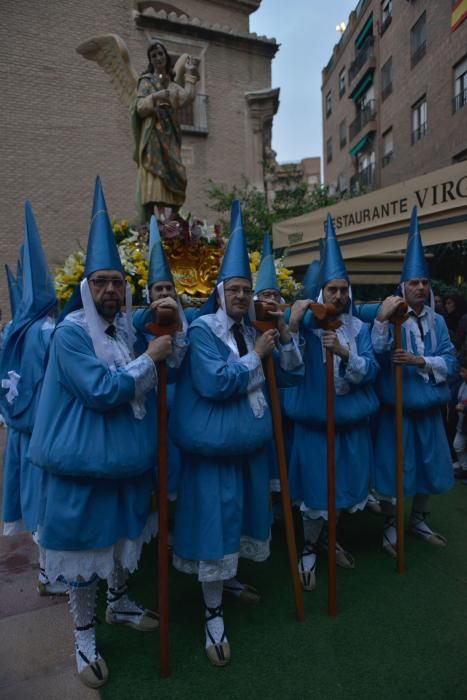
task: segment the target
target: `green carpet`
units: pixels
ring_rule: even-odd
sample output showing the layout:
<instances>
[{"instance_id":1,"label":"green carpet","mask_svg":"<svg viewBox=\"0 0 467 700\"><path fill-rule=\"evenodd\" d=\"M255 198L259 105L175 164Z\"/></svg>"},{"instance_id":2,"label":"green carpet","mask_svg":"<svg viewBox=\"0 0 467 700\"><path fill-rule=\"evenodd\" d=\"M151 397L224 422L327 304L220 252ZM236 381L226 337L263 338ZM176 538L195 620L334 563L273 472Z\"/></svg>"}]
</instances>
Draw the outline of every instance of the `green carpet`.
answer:
<instances>
[{"instance_id":1,"label":"green carpet","mask_svg":"<svg viewBox=\"0 0 467 700\"><path fill-rule=\"evenodd\" d=\"M394 561L380 550L382 518L365 512L353 516L343 515L339 527L339 541L354 554L357 566L353 571L338 569L338 617L333 619L327 616L327 575L325 558L319 561L317 591L305 594L306 622L296 622L286 551L281 527L274 527L271 560L260 565L242 561L238 578L255 585L262 592L261 604L249 607L229 598L225 603L226 628L232 649L232 663L226 668L212 668L204 654L203 614L200 587L195 578L170 570L171 627L170 632L171 678L159 678L159 636L103 624L98 626L98 643L110 669L110 680L102 690L103 700L187 699L192 698L227 700L253 698L309 700L367 699L454 700L467 699L467 564L466 549L467 487L459 484L448 494L434 498L430 524L449 538L448 548L437 548L407 536L406 544L407 574L397 575ZM131 596L148 607L156 606L156 565L154 544L145 548L141 568L131 579ZM100 616L102 620L104 599L101 592Z\"/></svg>"}]
</instances>

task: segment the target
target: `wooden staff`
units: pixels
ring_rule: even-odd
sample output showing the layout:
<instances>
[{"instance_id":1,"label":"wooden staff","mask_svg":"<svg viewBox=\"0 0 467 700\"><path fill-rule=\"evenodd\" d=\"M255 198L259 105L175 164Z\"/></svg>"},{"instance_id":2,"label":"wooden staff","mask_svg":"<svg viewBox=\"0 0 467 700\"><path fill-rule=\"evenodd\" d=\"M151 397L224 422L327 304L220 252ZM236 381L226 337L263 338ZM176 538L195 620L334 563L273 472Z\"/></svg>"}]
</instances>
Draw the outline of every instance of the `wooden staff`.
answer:
<instances>
[{"instance_id":1,"label":"wooden staff","mask_svg":"<svg viewBox=\"0 0 467 700\"><path fill-rule=\"evenodd\" d=\"M166 678L170 676L169 652L169 607L168 584L168 460L167 428L168 422L167 399L167 369L165 361L159 361L158 366L158 449L159 497L158 501L159 507L158 567L159 595L160 669L161 677ZM146 325L146 329L155 336L172 335L178 326L178 321L175 311L171 308L158 307L154 310L155 322Z\"/></svg>"},{"instance_id":2,"label":"wooden staff","mask_svg":"<svg viewBox=\"0 0 467 700\"><path fill-rule=\"evenodd\" d=\"M403 434L403 367L397 363L395 366L395 416L396 438L396 518L397 543L396 545L397 563L397 571L400 575L405 572L405 544L404 521L404 457ZM396 350L402 349L401 334L401 325L406 320L407 305L402 303L390 319L394 326L394 346Z\"/></svg>"},{"instance_id":3,"label":"wooden staff","mask_svg":"<svg viewBox=\"0 0 467 700\"><path fill-rule=\"evenodd\" d=\"M285 449L279 396L276 381L273 357L270 353L264 360L265 372L269 390L271 409L281 489L281 497L289 561L293 587L296 613L298 621L303 622L305 618L303 595L298 572L298 560L291 504L289 492L286 454ZM256 317L255 326L261 332L277 327L277 319L268 316L268 310L277 311L277 305L264 302L255 302Z\"/></svg>"},{"instance_id":4,"label":"wooden staff","mask_svg":"<svg viewBox=\"0 0 467 700\"><path fill-rule=\"evenodd\" d=\"M335 427L334 404L334 357L332 351L326 347L326 409L327 431L327 490L328 512L328 615L335 617L337 613L336 566L336 546L337 542L336 531L337 524L336 507L335 462ZM320 327L326 330L335 330L343 324L336 320L336 310L333 304L322 304L310 303L310 307Z\"/></svg>"}]
</instances>

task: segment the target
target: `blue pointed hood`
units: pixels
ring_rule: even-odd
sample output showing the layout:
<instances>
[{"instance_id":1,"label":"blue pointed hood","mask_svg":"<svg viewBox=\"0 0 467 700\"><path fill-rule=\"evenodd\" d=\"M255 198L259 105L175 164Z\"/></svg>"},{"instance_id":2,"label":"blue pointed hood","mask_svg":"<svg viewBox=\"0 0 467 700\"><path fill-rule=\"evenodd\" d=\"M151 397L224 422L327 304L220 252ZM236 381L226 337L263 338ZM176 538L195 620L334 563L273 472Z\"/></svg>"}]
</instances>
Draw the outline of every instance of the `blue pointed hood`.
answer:
<instances>
[{"instance_id":1,"label":"blue pointed hood","mask_svg":"<svg viewBox=\"0 0 467 700\"><path fill-rule=\"evenodd\" d=\"M39 318L45 315L57 303L53 278L48 267L40 236L31 206L27 200L25 208L24 239L22 253L22 296L18 311L18 318L22 323Z\"/></svg>"},{"instance_id":2,"label":"blue pointed hood","mask_svg":"<svg viewBox=\"0 0 467 700\"><path fill-rule=\"evenodd\" d=\"M14 276L8 265L6 263L5 267L9 296L11 315L11 319L13 320L16 314L19 304L21 300L21 289L18 283L18 280Z\"/></svg>"},{"instance_id":3,"label":"blue pointed hood","mask_svg":"<svg viewBox=\"0 0 467 700\"><path fill-rule=\"evenodd\" d=\"M326 230L324 250L322 256L319 277L319 288L322 289L331 279L344 279L348 280L348 275L335 232L331 217L328 213L326 223Z\"/></svg>"},{"instance_id":4,"label":"blue pointed hood","mask_svg":"<svg viewBox=\"0 0 467 700\"><path fill-rule=\"evenodd\" d=\"M22 244L20 248L20 253L19 257L17 261L16 272L16 281L20 289L22 290L22 280L23 278L22 263L24 255L24 245Z\"/></svg>"},{"instance_id":5,"label":"blue pointed hood","mask_svg":"<svg viewBox=\"0 0 467 700\"><path fill-rule=\"evenodd\" d=\"M272 289L280 291L278 283L270 239L269 234L265 233L263 241L262 258L257 273L255 285L255 292L256 294L267 289Z\"/></svg>"},{"instance_id":6,"label":"blue pointed hood","mask_svg":"<svg viewBox=\"0 0 467 700\"><path fill-rule=\"evenodd\" d=\"M420 235L417 212L417 208L413 207L407 246L403 267L400 280L401 283L408 281L410 279L425 278L429 277L428 267L425 259L422 241Z\"/></svg>"},{"instance_id":7,"label":"blue pointed hood","mask_svg":"<svg viewBox=\"0 0 467 700\"><path fill-rule=\"evenodd\" d=\"M268 256L269 255L273 255L273 253L271 241L269 233L265 232L264 234L263 241L261 256L261 260Z\"/></svg>"},{"instance_id":8,"label":"blue pointed hood","mask_svg":"<svg viewBox=\"0 0 467 700\"><path fill-rule=\"evenodd\" d=\"M302 294L303 298L308 299L316 300L319 293L319 285L318 281L320 268L320 260L313 260L308 267L305 274L303 281L303 290Z\"/></svg>"},{"instance_id":9,"label":"blue pointed hood","mask_svg":"<svg viewBox=\"0 0 467 700\"><path fill-rule=\"evenodd\" d=\"M150 221L149 254L149 260L148 283L149 287L156 282L167 281L174 283L173 277L163 246L156 217L153 215Z\"/></svg>"},{"instance_id":10,"label":"blue pointed hood","mask_svg":"<svg viewBox=\"0 0 467 700\"><path fill-rule=\"evenodd\" d=\"M230 235L228 242L219 272L217 283L219 283L233 277L242 277L251 281L251 272L243 225L243 219L239 200L234 200L232 204L231 214Z\"/></svg>"},{"instance_id":11,"label":"blue pointed hood","mask_svg":"<svg viewBox=\"0 0 467 700\"><path fill-rule=\"evenodd\" d=\"M85 267L83 278L87 277L95 271L101 269L115 269L125 274L119 255L117 246L108 214L100 177L96 178L89 235L88 240ZM70 297L57 318L57 324L63 320L68 314L83 307L80 288L80 282L75 287Z\"/></svg>"},{"instance_id":12,"label":"blue pointed hood","mask_svg":"<svg viewBox=\"0 0 467 700\"><path fill-rule=\"evenodd\" d=\"M99 175L96 179L91 222L88 240L86 260L84 276L87 277L97 270L104 269L114 269L119 271L124 275L124 270L119 255L118 250L107 209L101 182Z\"/></svg>"},{"instance_id":13,"label":"blue pointed hood","mask_svg":"<svg viewBox=\"0 0 467 700\"><path fill-rule=\"evenodd\" d=\"M217 285L233 277L241 277L247 279L250 283L252 282L250 266L243 225L243 221L241 207L239 200L234 200L232 204L231 213L230 235L219 272L216 287L211 293L209 297L198 313L197 317L208 314L213 313L217 310Z\"/></svg>"},{"instance_id":14,"label":"blue pointed hood","mask_svg":"<svg viewBox=\"0 0 467 700\"><path fill-rule=\"evenodd\" d=\"M23 379L26 390L22 390L12 406L8 406L3 393L1 397L2 409L10 415L22 410L30 395L28 384L25 378L31 372L35 360L24 356L24 346L27 334L32 327L38 323L42 326L44 317L53 309L57 301L52 277L48 268L40 237L30 203L25 203L24 241L21 253L22 285L22 294L9 332L0 355L0 379L6 379L10 370L17 372Z\"/></svg>"}]
</instances>

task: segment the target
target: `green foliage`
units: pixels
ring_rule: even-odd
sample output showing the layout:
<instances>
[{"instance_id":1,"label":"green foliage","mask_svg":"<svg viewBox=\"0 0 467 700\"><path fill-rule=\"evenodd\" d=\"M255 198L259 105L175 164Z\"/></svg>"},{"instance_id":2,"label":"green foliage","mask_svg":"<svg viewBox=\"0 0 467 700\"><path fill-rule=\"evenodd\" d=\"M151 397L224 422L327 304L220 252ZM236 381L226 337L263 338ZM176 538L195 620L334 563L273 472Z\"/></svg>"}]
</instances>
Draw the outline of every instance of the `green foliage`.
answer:
<instances>
[{"instance_id":1,"label":"green foliage","mask_svg":"<svg viewBox=\"0 0 467 700\"><path fill-rule=\"evenodd\" d=\"M268 206L266 194L252 186L245 177L240 185L229 188L224 184L219 184L209 180L207 191L210 208L219 213L224 237L229 237L229 213L233 199L239 199L242 204L242 208L245 232L249 250L257 250L261 248L264 232L271 232L273 224L335 203L337 198L330 195L327 186L319 186L312 191L308 190L306 183L286 182L282 188L276 191L273 202Z\"/></svg>"}]
</instances>

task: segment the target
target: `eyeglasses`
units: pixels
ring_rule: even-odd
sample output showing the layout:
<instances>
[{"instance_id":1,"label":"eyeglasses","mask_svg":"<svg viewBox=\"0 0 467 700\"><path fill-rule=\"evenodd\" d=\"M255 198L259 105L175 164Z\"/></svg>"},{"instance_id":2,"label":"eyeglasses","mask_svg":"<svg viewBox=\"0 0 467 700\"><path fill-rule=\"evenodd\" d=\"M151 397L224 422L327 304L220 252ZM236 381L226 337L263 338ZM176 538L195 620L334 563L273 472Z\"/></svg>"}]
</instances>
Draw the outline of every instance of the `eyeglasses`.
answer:
<instances>
[{"instance_id":1,"label":"eyeglasses","mask_svg":"<svg viewBox=\"0 0 467 700\"><path fill-rule=\"evenodd\" d=\"M245 296L251 296L252 294L252 289L248 287L240 287L234 286L232 287L224 288L224 293L230 295L234 296L238 296L242 293Z\"/></svg>"},{"instance_id":2,"label":"eyeglasses","mask_svg":"<svg viewBox=\"0 0 467 700\"><path fill-rule=\"evenodd\" d=\"M98 277L88 279L95 287L102 289L111 285L118 289L122 289L125 283L122 278L113 278Z\"/></svg>"},{"instance_id":3,"label":"eyeglasses","mask_svg":"<svg viewBox=\"0 0 467 700\"><path fill-rule=\"evenodd\" d=\"M273 291L263 291L258 294L258 299L261 300L268 300L274 301L278 303L280 303L281 299L281 296L279 292Z\"/></svg>"}]
</instances>

